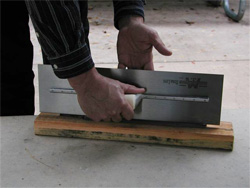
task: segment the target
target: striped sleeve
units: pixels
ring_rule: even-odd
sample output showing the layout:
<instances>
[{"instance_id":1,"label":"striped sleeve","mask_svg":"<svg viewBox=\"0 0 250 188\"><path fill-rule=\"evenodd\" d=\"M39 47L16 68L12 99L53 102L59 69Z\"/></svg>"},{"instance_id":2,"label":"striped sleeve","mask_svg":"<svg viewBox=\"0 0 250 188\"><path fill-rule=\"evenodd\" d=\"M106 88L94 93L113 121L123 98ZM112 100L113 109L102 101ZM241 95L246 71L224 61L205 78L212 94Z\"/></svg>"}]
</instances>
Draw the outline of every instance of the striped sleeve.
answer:
<instances>
[{"instance_id":1,"label":"striped sleeve","mask_svg":"<svg viewBox=\"0 0 250 188\"><path fill-rule=\"evenodd\" d=\"M144 10L143 5L145 5L145 0L113 0L114 10L114 23L115 27L119 30L119 28L118 23L121 18L127 16L131 15L135 15L140 16L144 18Z\"/></svg>"},{"instance_id":2,"label":"striped sleeve","mask_svg":"<svg viewBox=\"0 0 250 188\"><path fill-rule=\"evenodd\" d=\"M59 78L68 78L76 76L87 71L91 69L94 65L90 52L89 48L85 41L85 35L81 18L80 6L78 1L72 0L59 0L55 1L43 0L35 0L37 1L26 0L26 5L28 10L37 35L38 40L44 53L52 66L55 73Z\"/></svg>"}]
</instances>

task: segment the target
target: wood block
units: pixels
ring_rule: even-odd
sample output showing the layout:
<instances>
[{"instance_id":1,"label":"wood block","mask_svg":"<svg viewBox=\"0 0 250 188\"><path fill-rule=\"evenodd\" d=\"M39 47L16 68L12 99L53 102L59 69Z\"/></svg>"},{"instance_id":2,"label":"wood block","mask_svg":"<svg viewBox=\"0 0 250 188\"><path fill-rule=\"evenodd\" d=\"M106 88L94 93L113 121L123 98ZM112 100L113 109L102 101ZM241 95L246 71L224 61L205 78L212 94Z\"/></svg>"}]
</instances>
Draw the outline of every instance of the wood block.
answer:
<instances>
[{"instance_id":1,"label":"wood block","mask_svg":"<svg viewBox=\"0 0 250 188\"><path fill-rule=\"evenodd\" d=\"M59 114L47 114L41 113L36 119L34 123L34 130L36 135L56 136L95 139L110 140L123 141L158 144L180 146L221 149L229 150L233 150L234 136L232 123L228 122L223 122L219 125L209 125L202 127L189 127L171 126L157 122L147 122L145 121L141 122L136 121L115 123L116 122L94 122L89 120L85 120L80 116L62 116Z\"/></svg>"}]
</instances>

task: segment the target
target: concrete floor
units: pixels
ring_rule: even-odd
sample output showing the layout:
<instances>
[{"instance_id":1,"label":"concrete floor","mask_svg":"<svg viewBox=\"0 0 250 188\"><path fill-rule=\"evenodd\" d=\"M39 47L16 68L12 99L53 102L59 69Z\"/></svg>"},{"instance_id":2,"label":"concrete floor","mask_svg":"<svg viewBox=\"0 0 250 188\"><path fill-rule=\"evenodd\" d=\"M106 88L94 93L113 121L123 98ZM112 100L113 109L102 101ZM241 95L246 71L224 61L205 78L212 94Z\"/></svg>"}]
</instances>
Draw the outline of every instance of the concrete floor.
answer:
<instances>
[{"instance_id":1,"label":"concrete floor","mask_svg":"<svg viewBox=\"0 0 250 188\"><path fill-rule=\"evenodd\" d=\"M234 188L249 187L249 125L249 111L245 109L240 109L236 110L223 110L222 114L222 118L228 121L233 122L235 138L234 149L232 152L227 151L195 148L175 147L146 144L82 139L39 136L33 135L33 126L34 116L28 116L2 117L1 120L1 176L0 187L217 187L230 187Z\"/></svg>"},{"instance_id":2,"label":"concrete floor","mask_svg":"<svg viewBox=\"0 0 250 188\"><path fill-rule=\"evenodd\" d=\"M176 1L169 0L159 1L148 0L145 7L146 23L158 31L162 39L168 48L173 51L172 57L164 57L154 50L154 57L155 69L159 71L167 71L190 72L224 74L223 109L236 109L249 108L250 103L249 98L249 66L250 58L249 1L247 1L247 9L244 17L240 23L236 23L232 21L226 16L222 7L215 8L207 5L204 0L194 0L190 1L186 0ZM90 36L90 42L92 54L96 67L117 67L116 40L118 32L113 26L113 12L112 3L108 2L90 2L89 18L91 27ZM31 39L34 46L35 53L34 62L34 70L37 75L37 64L42 64L41 51L31 24ZM39 114L38 89L38 81L36 76L35 80L36 90L36 114ZM237 9L238 1L232 1L232 8ZM194 22L194 24L189 25L185 21Z\"/></svg>"}]
</instances>

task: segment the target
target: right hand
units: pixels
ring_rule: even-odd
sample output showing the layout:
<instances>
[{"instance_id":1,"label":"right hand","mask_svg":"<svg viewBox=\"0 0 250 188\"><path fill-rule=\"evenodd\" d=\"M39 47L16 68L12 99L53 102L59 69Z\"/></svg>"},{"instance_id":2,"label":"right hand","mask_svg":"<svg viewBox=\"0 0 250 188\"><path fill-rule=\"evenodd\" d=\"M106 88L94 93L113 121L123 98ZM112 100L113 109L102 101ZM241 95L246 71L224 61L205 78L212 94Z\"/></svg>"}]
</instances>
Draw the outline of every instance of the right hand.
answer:
<instances>
[{"instance_id":1,"label":"right hand","mask_svg":"<svg viewBox=\"0 0 250 188\"><path fill-rule=\"evenodd\" d=\"M127 120L132 120L134 113L132 108L129 104L125 99L125 93L135 94L144 93L146 89L142 88L138 88L134 86L127 84L122 83L116 80L111 79L103 76L99 74L95 68L92 68L91 70L78 76L68 79L70 84L76 92L77 94L79 104L84 113L90 118L95 121L102 121L100 120L109 121L120 122L124 118Z\"/></svg>"}]
</instances>

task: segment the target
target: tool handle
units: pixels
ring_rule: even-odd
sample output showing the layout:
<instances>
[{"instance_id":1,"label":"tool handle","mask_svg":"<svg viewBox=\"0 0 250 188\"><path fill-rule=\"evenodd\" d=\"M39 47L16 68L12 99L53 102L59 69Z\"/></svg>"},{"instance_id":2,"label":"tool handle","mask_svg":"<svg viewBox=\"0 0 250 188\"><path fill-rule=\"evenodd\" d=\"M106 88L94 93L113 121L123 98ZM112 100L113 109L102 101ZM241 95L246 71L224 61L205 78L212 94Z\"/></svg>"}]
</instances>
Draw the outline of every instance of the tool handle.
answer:
<instances>
[{"instance_id":1,"label":"tool handle","mask_svg":"<svg viewBox=\"0 0 250 188\"><path fill-rule=\"evenodd\" d=\"M125 94L125 98L129 104L130 104L133 109L134 111L135 109L142 99L142 94Z\"/></svg>"}]
</instances>

